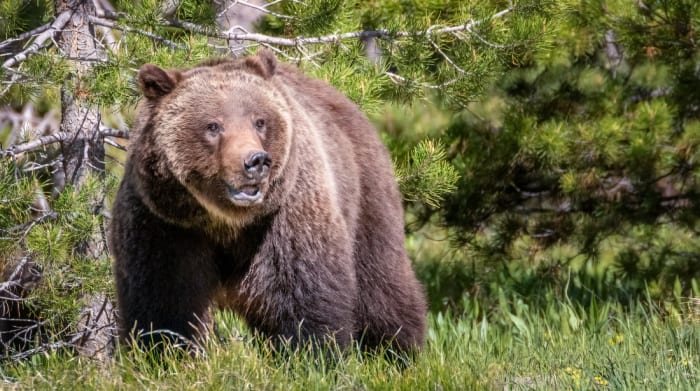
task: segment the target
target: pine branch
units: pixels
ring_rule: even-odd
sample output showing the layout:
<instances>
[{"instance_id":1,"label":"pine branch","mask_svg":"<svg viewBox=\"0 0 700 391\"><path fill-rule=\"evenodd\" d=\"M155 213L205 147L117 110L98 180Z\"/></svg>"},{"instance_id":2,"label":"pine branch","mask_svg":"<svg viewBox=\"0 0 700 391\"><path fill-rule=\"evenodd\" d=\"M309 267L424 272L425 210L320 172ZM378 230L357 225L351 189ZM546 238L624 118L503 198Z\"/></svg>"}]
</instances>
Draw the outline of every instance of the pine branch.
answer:
<instances>
[{"instance_id":1,"label":"pine branch","mask_svg":"<svg viewBox=\"0 0 700 391\"><path fill-rule=\"evenodd\" d=\"M26 49L10 58L2 64L2 67L8 69L27 59L31 55L37 52L44 44L47 40L51 39L56 31L63 29L70 19L71 17L72 11L65 11L57 16L57 18L49 25L51 26L37 36L32 44Z\"/></svg>"},{"instance_id":2,"label":"pine branch","mask_svg":"<svg viewBox=\"0 0 700 391\"><path fill-rule=\"evenodd\" d=\"M381 38L385 39L415 37L430 37L444 34L464 31L471 32L474 27L484 22L486 20L470 20L460 25L438 28L434 26L424 31L400 31L394 32L387 29L358 31L315 37L304 37L290 38L276 37L257 33L221 32L189 22L174 19L165 21L164 26L174 27L213 38L241 41L251 41L259 43L279 46L296 47L308 45L336 43L346 40L355 39L362 39ZM108 19L117 20L126 15L105 11L99 16ZM500 18L513 11L515 7L509 7L492 15L488 20Z\"/></svg>"},{"instance_id":3,"label":"pine branch","mask_svg":"<svg viewBox=\"0 0 700 391\"><path fill-rule=\"evenodd\" d=\"M462 75L466 75L467 72L456 64L439 46L434 40L429 38L429 42L433 47L436 51L438 53L455 69ZM471 33L471 28L469 30ZM430 32L430 29L427 31Z\"/></svg>"},{"instance_id":4,"label":"pine branch","mask_svg":"<svg viewBox=\"0 0 700 391\"><path fill-rule=\"evenodd\" d=\"M395 174L405 200L410 201L421 201L433 207L439 207L441 201L445 195L455 190L459 175L454 167L447 160L446 152L442 143L429 140L424 140L414 147L404 164L399 165L395 164Z\"/></svg>"}]
</instances>

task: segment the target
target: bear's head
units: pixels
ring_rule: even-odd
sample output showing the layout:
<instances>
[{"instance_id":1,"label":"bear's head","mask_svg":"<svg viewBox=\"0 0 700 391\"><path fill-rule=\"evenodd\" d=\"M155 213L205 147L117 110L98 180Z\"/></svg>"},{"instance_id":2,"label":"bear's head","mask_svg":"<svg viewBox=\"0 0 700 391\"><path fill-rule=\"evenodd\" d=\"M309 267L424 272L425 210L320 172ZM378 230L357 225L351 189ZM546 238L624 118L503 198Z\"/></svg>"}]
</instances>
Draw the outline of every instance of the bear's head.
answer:
<instances>
[{"instance_id":1,"label":"bear's head","mask_svg":"<svg viewBox=\"0 0 700 391\"><path fill-rule=\"evenodd\" d=\"M291 123L287 100L275 81L277 62L272 52L264 51L255 56L243 59L210 61L188 70L164 70L150 63L142 66L138 75L139 86L144 96L137 119L137 143L149 144L145 150L152 156L139 156L157 162L141 166L141 170L154 171L142 173L157 178L173 178L183 186L209 214L231 221L235 224L240 215L250 215L264 207L274 184L280 177L289 157L292 136Z\"/></svg>"}]
</instances>

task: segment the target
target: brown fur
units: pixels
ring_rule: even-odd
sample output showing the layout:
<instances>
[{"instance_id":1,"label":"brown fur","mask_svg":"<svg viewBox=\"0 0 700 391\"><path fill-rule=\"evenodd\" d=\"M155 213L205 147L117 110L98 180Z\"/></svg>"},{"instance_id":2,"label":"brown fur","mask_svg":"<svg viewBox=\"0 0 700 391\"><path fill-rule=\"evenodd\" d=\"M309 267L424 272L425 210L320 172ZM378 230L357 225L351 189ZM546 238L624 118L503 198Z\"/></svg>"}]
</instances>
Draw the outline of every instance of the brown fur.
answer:
<instances>
[{"instance_id":1,"label":"brown fur","mask_svg":"<svg viewBox=\"0 0 700 391\"><path fill-rule=\"evenodd\" d=\"M421 287L416 279L404 249L403 212L388 153L364 115L348 99L323 82L306 77L293 66L278 63L270 52L265 51L241 60L216 60L183 71L164 71L152 65L143 65L138 78L145 98L139 106L124 178L114 205L111 239L123 338L134 330L168 329L188 338L206 332L210 306L217 296L222 304L242 314L253 328L269 336L281 336L292 341L333 335L341 347L358 338L369 348L388 342L403 350L414 350L424 343L426 305ZM245 160L257 152L265 152L271 161L253 180ZM237 191L253 183L262 196L254 201L238 200Z\"/></svg>"}]
</instances>

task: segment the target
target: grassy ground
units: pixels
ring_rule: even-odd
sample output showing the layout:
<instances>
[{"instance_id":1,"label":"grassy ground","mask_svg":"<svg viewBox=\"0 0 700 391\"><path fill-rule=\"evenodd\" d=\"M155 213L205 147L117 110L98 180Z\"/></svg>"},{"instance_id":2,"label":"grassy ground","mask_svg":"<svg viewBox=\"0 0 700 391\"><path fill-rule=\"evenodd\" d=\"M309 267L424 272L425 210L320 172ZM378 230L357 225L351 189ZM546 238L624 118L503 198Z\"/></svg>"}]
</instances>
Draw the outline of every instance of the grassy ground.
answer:
<instances>
[{"instance_id":1,"label":"grassy ground","mask_svg":"<svg viewBox=\"0 0 700 391\"><path fill-rule=\"evenodd\" d=\"M333 365L300 352L284 359L271 354L251 340L241 323L232 314L222 313L219 317L221 340L210 343L204 358L168 357L164 365L153 365L147 354L119 354L113 362L105 364L74 357L62 352L34 356L30 361L5 365L1 368L4 381L0 388L45 389L271 389L324 390L328 389L427 390L487 389L502 390L522 389L587 390L611 389L696 390L700 388L700 325L690 310L678 316L665 317L646 306L637 305L620 312L612 305L601 306L593 312L565 304L552 304L548 311L537 314L500 314L493 318L510 319L491 323L484 318L477 320L468 314L453 316L440 313L430 315L430 329L427 347L408 368L402 369L381 358L350 354ZM553 313L566 317L566 323L550 321Z\"/></svg>"},{"instance_id":2,"label":"grassy ground","mask_svg":"<svg viewBox=\"0 0 700 391\"><path fill-rule=\"evenodd\" d=\"M466 389L511 390L549 389L554 390L699 390L700 385L700 288L695 281L690 289L678 287L667 301L649 290L631 289L627 283L609 273L610 265L603 262L592 264L583 262L570 267L545 267L544 263L514 261L499 270L487 265L475 265L467 261L468 255L448 251L441 240L424 240L414 234L406 243L414 259L419 259L415 269L427 288L431 306L427 346L408 366L403 367L381 358L365 356L354 350L332 364L303 352L284 357L270 353L254 338L238 318L227 312L218 313L217 321L219 340L211 340L203 357L166 356L162 365L153 365L153 357L141 352L121 353L109 362L95 362L61 350L37 354L24 361L0 361L0 389L178 389L351 390L459 390ZM682 292L689 292L694 299L684 298Z\"/></svg>"}]
</instances>

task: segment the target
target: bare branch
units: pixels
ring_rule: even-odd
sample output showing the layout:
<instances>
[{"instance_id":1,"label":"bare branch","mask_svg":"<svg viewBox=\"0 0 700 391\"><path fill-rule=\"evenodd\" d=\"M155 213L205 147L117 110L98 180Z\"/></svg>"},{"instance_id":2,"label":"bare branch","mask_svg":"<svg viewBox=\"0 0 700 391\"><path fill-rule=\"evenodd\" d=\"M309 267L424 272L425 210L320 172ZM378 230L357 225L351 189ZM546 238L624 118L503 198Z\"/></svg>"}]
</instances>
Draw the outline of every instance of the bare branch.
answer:
<instances>
[{"instance_id":1,"label":"bare branch","mask_svg":"<svg viewBox=\"0 0 700 391\"><path fill-rule=\"evenodd\" d=\"M56 111L52 110L42 116L38 115L33 105L30 103L24 106L21 112L16 112L10 108L0 109L0 128L6 128L8 131L5 142L9 145L13 145L18 138L32 138L51 133L58 128L56 116Z\"/></svg>"},{"instance_id":2,"label":"bare branch","mask_svg":"<svg viewBox=\"0 0 700 391\"><path fill-rule=\"evenodd\" d=\"M13 85L15 85L22 75L18 72L14 72L16 73L13 73L10 79L5 88L4 87L2 91L0 91L0 96L4 96L10 90Z\"/></svg>"},{"instance_id":3,"label":"bare branch","mask_svg":"<svg viewBox=\"0 0 700 391\"><path fill-rule=\"evenodd\" d=\"M237 5L238 1L236 0L232 0L232 2L224 7L222 10L217 13L216 17L217 19L222 17L226 15L230 9ZM227 1L224 1L224 5L226 2ZM217 3L218 5L218 2L214 2Z\"/></svg>"},{"instance_id":4,"label":"bare branch","mask_svg":"<svg viewBox=\"0 0 700 391\"><path fill-rule=\"evenodd\" d=\"M429 38L429 42L440 55L456 70L462 75L466 75L467 72L456 64L439 46L434 40Z\"/></svg>"},{"instance_id":5,"label":"bare branch","mask_svg":"<svg viewBox=\"0 0 700 391\"><path fill-rule=\"evenodd\" d=\"M14 324L12 328L1 333L5 338L10 337L1 343L5 347L13 345L16 341L29 344L33 342L34 338L34 333L39 331L46 323L46 321L40 322L32 319L12 318L0 318L5 321L8 321Z\"/></svg>"},{"instance_id":6,"label":"bare branch","mask_svg":"<svg viewBox=\"0 0 700 391\"><path fill-rule=\"evenodd\" d=\"M125 139L129 139L129 134L128 130L123 130L110 128L100 127L100 132L105 138L102 140L107 144L118 149L125 151L127 150L126 146L119 144L108 137L113 137Z\"/></svg>"},{"instance_id":7,"label":"bare branch","mask_svg":"<svg viewBox=\"0 0 700 391\"><path fill-rule=\"evenodd\" d=\"M23 153L35 150L44 146L63 141L71 137L71 134L66 132L58 132L53 134L45 136L21 144L11 145L7 150L0 150L0 157L14 156Z\"/></svg>"},{"instance_id":8,"label":"bare branch","mask_svg":"<svg viewBox=\"0 0 700 391\"><path fill-rule=\"evenodd\" d=\"M15 268L6 281L0 284L0 291L4 291L10 288L19 284L19 277L28 261L28 257L23 257L22 259Z\"/></svg>"},{"instance_id":9,"label":"bare branch","mask_svg":"<svg viewBox=\"0 0 700 391\"><path fill-rule=\"evenodd\" d=\"M112 21L97 17L92 16L88 16L88 20L92 23L100 26L123 31L129 33L136 33L161 42L167 46L173 49L186 49L185 45L178 44L172 41L158 35L142 29L134 28L127 26L118 25Z\"/></svg>"},{"instance_id":10,"label":"bare branch","mask_svg":"<svg viewBox=\"0 0 700 391\"><path fill-rule=\"evenodd\" d=\"M59 158L42 164L32 161L28 162L23 166L22 171L25 172L30 172L42 170L49 168L51 172L54 172L56 168L61 164L61 157L59 154Z\"/></svg>"},{"instance_id":11,"label":"bare branch","mask_svg":"<svg viewBox=\"0 0 700 391\"><path fill-rule=\"evenodd\" d=\"M24 50L9 59L2 64L2 67L8 69L25 60L31 55L38 51L48 39L52 38L54 33L59 30L63 29L71 17L71 11L65 11L57 16L57 18L51 23L50 27L37 36L32 44Z\"/></svg>"},{"instance_id":12,"label":"bare branch","mask_svg":"<svg viewBox=\"0 0 700 391\"><path fill-rule=\"evenodd\" d=\"M124 139L128 139L129 137L129 131L127 130L116 129L112 128L100 127L100 131L104 137L115 137Z\"/></svg>"},{"instance_id":13,"label":"bare branch","mask_svg":"<svg viewBox=\"0 0 700 391\"><path fill-rule=\"evenodd\" d=\"M118 143L109 138L104 138L104 142L109 145L120 150L127 151L127 149L125 146Z\"/></svg>"},{"instance_id":14,"label":"bare branch","mask_svg":"<svg viewBox=\"0 0 700 391\"><path fill-rule=\"evenodd\" d=\"M31 30L21 34L16 37L10 38L0 43L0 52L4 48L13 44L14 43L22 41L30 38L34 36L42 33L50 28L51 28L51 23L48 23Z\"/></svg>"},{"instance_id":15,"label":"bare branch","mask_svg":"<svg viewBox=\"0 0 700 391\"><path fill-rule=\"evenodd\" d=\"M54 343L44 344L38 347L31 349L9 356L9 360L17 360L29 357L37 353L54 350L59 350L57 349L71 346L71 344L63 341L59 341Z\"/></svg>"},{"instance_id":16,"label":"bare branch","mask_svg":"<svg viewBox=\"0 0 700 391\"><path fill-rule=\"evenodd\" d=\"M384 75L388 76L391 81L398 85L403 84L409 83L413 83L424 88L433 89L441 89L457 82L459 78L452 79L440 84L432 84L422 83L412 80L408 79L397 74L392 72L384 72Z\"/></svg>"},{"instance_id":17,"label":"bare branch","mask_svg":"<svg viewBox=\"0 0 700 391\"><path fill-rule=\"evenodd\" d=\"M269 10L268 8L270 4L266 4L261 6L254 4L241 0L236 0L232 5L238 4L258 10L258 11L272 15L281 19L296 19L293 16L280 14L276 12Z\"/></svg>"}]
</instances>

